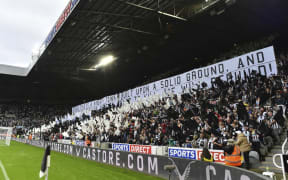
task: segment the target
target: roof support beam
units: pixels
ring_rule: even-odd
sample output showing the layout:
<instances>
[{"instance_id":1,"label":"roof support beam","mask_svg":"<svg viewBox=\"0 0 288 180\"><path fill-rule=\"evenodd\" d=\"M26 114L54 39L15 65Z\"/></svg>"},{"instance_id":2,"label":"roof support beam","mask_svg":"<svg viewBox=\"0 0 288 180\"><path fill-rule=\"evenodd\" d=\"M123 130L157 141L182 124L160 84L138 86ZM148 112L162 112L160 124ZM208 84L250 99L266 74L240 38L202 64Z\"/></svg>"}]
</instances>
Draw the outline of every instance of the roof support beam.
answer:
<instances>
[{"instance_id":1,"label":"roof support beam","mask_svg":"<svg viewBox=\"0 0 288 180\"><path fill-rule=\"evenodd\" d=\"M106 24L101 22L97 22L89 21L81 19L78 19L74 18L75 20L85 22L91 24L95 24L108 27L116 29L125 30L129 31L134 32L140 33L148 35L154 35L152 36L158 35L158 34L151 32L149 32L141 30L128 27L125 27L117 25Z\"/></svg>"},{"instance_id":2,"label":"roof support beam","mask_svg":"<svg viewBox=\"0 0 288 180\"><path fill-rule=\"evenodd\" d=\"M135 4L136 3L132 3L125 0L116 0L119 2L124 3L130 6L131 6L145 10L156 13L160 15L166 16L172 18L177 19L183 21L187 21L187 19L174 15L160 11L160 10L151 9L151 8Z\"/></svg>"},{"instance_id":3,"label":"roof support beam","mask_svg":"<svg viewBox=\"0 0 288 180\"><path fill-rule=\"evenodd\" d=\"M115 16L120 17L132 18L139 19L144 19L143 17L139 16L133 16L124 14L112 13L99 11L85 10L79 10L79 12L84 13L89 13L99 15Z\"/></svg>"},{"instance_id":4,"label":"roof support beam","mask_svg":"<svg viewBox=\"0 0 288 180\"><path fill-rule=\"evenodd\" d=\"M112 42L108 40L94 39L89 39L77 37L69 36L60 36L60 38L71 40L82 41L88 42L99 43L110 43Z\"/></svg>"},{"instance_id":5,"label":"roof support beam","mask_svg":"<svg viewBox=\"0 0 288 180\"><path fill-rule=\"evenodd\" d=\"M157 35L157 34L150 32L145 31L137 29L126 27L115 25L107 25L110 27L119 29L124 30L135 32L149 35Z\"/></svg>"},{"instance_id":6,"label":"roof support beam","mask_svg":"<svg viewBox=\"0 0 288 180\"><path fill-rule=\"evenodd\" d=\"M144 1L137 5L142 5L149 2L150 1L152 0L147 0L145 1Z\"/></svg>"}]
</instances>

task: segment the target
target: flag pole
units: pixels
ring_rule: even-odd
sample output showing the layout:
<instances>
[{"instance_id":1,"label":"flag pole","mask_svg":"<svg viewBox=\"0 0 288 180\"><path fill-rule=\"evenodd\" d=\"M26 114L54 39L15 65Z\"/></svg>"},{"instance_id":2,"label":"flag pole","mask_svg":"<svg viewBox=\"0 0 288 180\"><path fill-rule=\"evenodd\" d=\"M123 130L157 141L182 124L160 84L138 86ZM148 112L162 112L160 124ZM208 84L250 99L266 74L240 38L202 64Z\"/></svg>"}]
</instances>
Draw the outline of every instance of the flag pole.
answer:
<instances>
[{"instance_id":1,"label":"flag pole","mask_svg":"<svg viewBox=\"0 0 288 180\"><path fill-rule=\"evenodd\" d=\"M45 180L48 180L48 170L50 166L50 147L49 144L46 148L45 152L41 165L40 173L39 174L39 175L41 179L44 175L45 176Z\"/></svg>"},{"instance_id":2,"label":"flag pole","mask_svg":"<svg viewBox=\"0 0 288 180\"><path fill-rule=\"evenodd\" d=\"M50 165L50 154L47 158L47 168L45 180L48 180L48 173Z\"/></svg>"},{"instance_id":3,"label":"flag pole","mask_svg":"<svg viewBox=\"0 0 288 180\"><path fill-rule=\"evenodd\" d=\"M47 168L47 172L46 175L45 180L48 180L48 172L49 168Z\"/></svg>"}]
</instances>

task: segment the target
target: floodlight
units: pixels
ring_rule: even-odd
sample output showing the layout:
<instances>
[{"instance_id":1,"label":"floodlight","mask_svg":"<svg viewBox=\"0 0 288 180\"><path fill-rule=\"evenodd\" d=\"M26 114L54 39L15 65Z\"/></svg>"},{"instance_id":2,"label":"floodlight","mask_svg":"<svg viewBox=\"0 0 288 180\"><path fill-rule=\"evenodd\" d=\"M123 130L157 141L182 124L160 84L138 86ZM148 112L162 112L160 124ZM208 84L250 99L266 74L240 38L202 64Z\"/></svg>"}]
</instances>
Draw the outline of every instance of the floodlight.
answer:
<instances>
[{"instance_id":1,"label":"floodlight","mask_svg":"<svg viewBox=\"0 0 288 180\"><path fill-rule=\"evenodd\" d=\"M95 69L101 67L105 66L111 63L115 60L115 57L111 55L107 56L100 60L100 63L94 66Z\"/></svg>"}]
</instances>

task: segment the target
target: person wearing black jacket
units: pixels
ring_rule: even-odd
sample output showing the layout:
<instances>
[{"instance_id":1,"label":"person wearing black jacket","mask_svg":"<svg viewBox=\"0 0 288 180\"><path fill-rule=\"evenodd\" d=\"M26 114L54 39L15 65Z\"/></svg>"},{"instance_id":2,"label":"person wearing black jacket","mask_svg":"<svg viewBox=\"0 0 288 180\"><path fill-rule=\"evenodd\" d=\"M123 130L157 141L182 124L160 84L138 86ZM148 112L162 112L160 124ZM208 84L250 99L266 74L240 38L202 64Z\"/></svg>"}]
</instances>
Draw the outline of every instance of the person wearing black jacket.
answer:
<instances>
[{"instance_id":1,"label":"person wearing black jacket","mask_svg":"<svg viewBox=\"0 0 288 180\"><path fill-rule=\"evenodd\" d=\"M258 153L260 161L265 161L265 157L261 155L260 149L261 147L261 142L263 142L263 138L261 134L258 130L254 129L255 128L251 125L249 125L249 130L250 134L249 137L249 141L251 144L251 146L252 150L256 151Z\"/></svg>"},{"instance_id":2,"label":"person wearing black jacket","mask_svg":"<svg viewBox=\"0 0 288 180\"><path fill-rule=\"evenodd\" d=\"M273 143L272 133L272 129L268 127L266 120L267 121L268 121L266 117L264 120L262 120L258 128L258 130L263 136L263 143L264 145L268 145L270 148Z\"/></svg>"},{"instance_id":3,"label":"person wearing black jacket","mask_svg":"<svg viewBox=\"0 0 288 180\"><path fill-rule=\"evenodd\" d=\"M206 147L204 148L203 148L201 156L201 161L210 162L214 162L213 156L212 156L209 151Z\"/></svg>"}]
</instances>

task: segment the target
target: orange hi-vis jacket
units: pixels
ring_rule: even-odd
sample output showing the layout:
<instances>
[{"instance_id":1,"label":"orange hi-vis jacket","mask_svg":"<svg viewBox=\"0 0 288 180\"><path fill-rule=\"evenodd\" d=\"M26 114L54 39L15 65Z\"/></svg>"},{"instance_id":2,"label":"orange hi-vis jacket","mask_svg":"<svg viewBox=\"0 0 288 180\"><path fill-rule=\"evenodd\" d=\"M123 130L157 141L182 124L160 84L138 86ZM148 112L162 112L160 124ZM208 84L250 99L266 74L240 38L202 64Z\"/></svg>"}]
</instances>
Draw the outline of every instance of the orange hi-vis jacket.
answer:
<instances>
[{"instance_id":1,"label":"orange hi-vis jacket","mask_svg":"<svg viewBox=\"0 0 288 180\"><path fill-rule=\"evenodd\" d=\"M91 141L87 138L85 141L86 146L87 145L90 145L91 143Z\"/></svg>"},{"instance_id":2,"label":"orange hi-vis jacket","mask_svg":"<svg viewBox=\"0 0 288 180\"><path fill-rule=\"evenodd\" d=\"M231 166L236 166L238 167L242 165L241 153L240 150L239 146L235 145L234 148L234 150L232 154L230 156L229 154L225 152L225 164Z\"/></svg>"}]
</instances>

